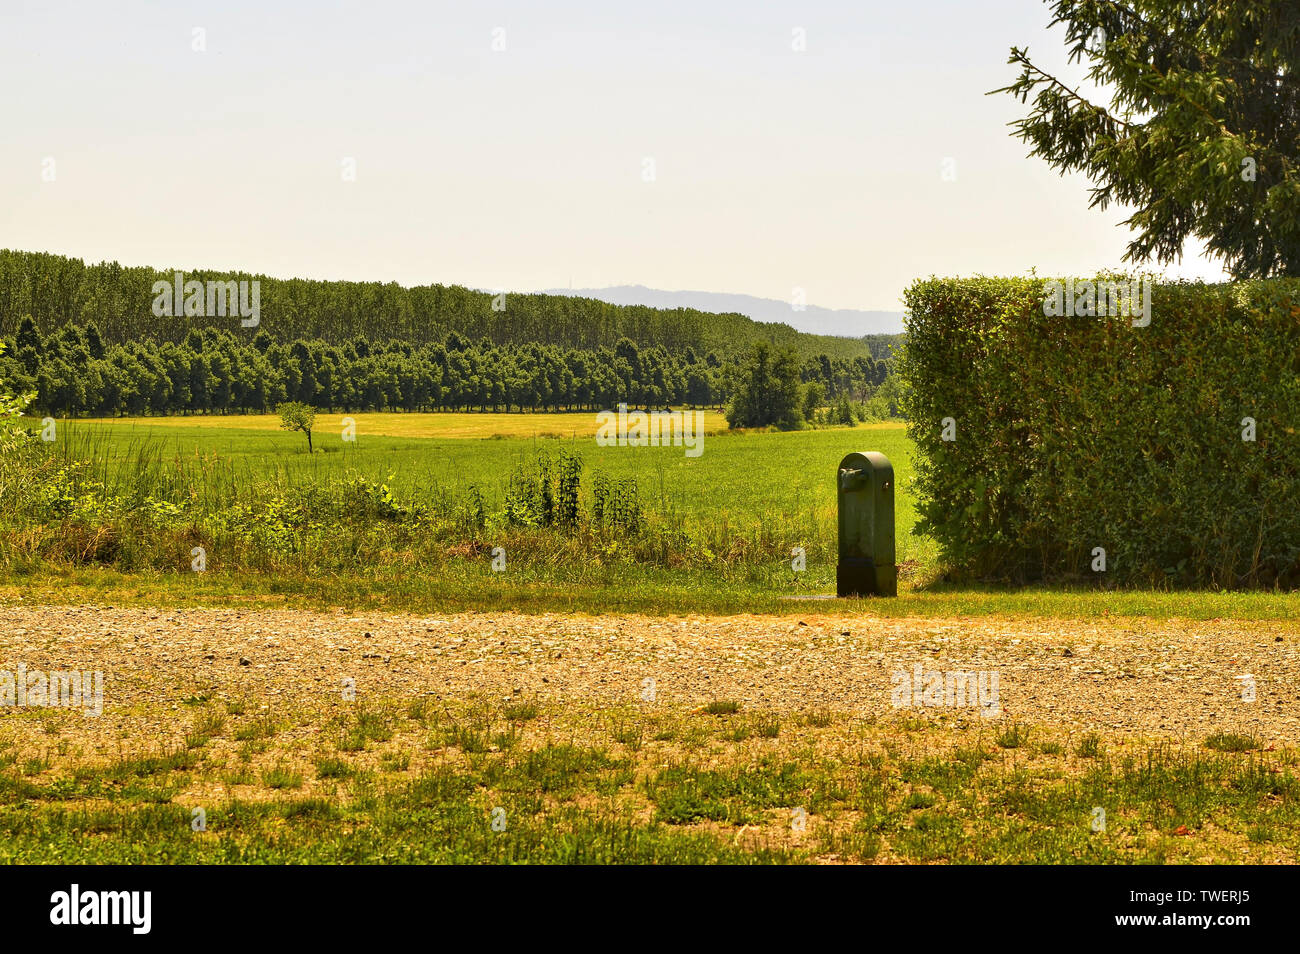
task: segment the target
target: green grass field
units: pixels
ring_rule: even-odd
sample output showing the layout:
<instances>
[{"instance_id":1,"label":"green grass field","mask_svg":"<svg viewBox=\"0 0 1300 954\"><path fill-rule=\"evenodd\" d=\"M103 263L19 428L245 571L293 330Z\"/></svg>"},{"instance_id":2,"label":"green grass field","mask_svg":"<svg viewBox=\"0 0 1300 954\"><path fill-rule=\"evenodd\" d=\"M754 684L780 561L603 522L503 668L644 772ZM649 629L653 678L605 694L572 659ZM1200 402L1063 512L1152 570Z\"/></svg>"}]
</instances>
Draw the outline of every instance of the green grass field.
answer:
<instances>
[{"instance_id":1,"label":"green grass field","mask_svg":"<svg viewBox=\"0 0 1300 954\"><path fill-rule=\"evenodd\" d=\"M778 433L722 433L705 436L702 455L690 459L680 447L599 447L594 440L594 415L535 415L357 415L357 441L343 442L340 429L320 423L313 437L316 453L308 455L303 435L277 430L278 418L263 416L212 418L148 418L118 421L75 421L60 425L59 439L76 452L89 452L111 476L122 479L134 472L142 453L162 466L200 460L236 483L273 475L318 481L353 470L390 482L396 491L419 497L480 486L490 503L498 501L508 471L540 448L566 447L582 456L587 464L617 477L634 476L649 504L661 511L749 524L775 514L834 516L836 465L845 454L858 450L878 450L890 458L900 483L896 519L900 562L927 562L933 555L927 542L910 536L916 513L905 487L911 472L911 445L901 424L861 425L857 428ZM582 437L499 437L531 427L546 435L584 426L588 432ZM471 433L465 419L478 426L478 434Z\"/></svg>"},{"instance_id":2,"label":"green grass field","mask_svg":"<svg viewBox=\"0 0 1300 954\"><path fill-rule=\"evenodd\" d=\"M789 598L823 595L834 591L835 467L845 452L874 449L887 455L897 471L896 534L901 589L898 599L870 601L873 614L898 616L1006 613L1074 618L1107 615L1267 618L1300 618L1300 595L1287 593L1121 590L1086 587L952 587L935 581L939 571L934 542L911 533L916 517L910 486L912 447L902 424L890 423L788 433L722 432L705 437L702 456L688 459L680 447L598 447L592 437L499 437L523 428L543 435L593 424L594 415L357 415L357 441L348 443L321 418L311 456L302 435L279 430L274 416L245 416L60 422L57 449L90 459L107 486L123 488L163 474L193 488L193 495L213 504L235 499L249 486L315 484L358 472L411 501L445 499L477 486L489 507L500 508L509 473L542 451L566 448L581 455L589 471L636 478L644 506L668 524L704 527L708 538L735 551L753 550L739 565L697 554L687 566L645 565L614 550L593 561L574 548L551 548L541 557L513 562L507 574L491 573L484 551L417 545L399 558L339 569L281 565L258 574L224 572L219 553L207 574L188 573L179 550L175 571L145 568L124 572L111 565L43 565L10 561L0 579L0 595L17 600L79 591L89 599L178 605L236 600L263 607L287 602L367 608L396 605L419 609L615 610L645 612L800 612L806 604ZM791 572L790 547L803 545L809 554L806 573ZM860 613L864 601L819 603L819 611Z\"/></svg>"}]
</instances>

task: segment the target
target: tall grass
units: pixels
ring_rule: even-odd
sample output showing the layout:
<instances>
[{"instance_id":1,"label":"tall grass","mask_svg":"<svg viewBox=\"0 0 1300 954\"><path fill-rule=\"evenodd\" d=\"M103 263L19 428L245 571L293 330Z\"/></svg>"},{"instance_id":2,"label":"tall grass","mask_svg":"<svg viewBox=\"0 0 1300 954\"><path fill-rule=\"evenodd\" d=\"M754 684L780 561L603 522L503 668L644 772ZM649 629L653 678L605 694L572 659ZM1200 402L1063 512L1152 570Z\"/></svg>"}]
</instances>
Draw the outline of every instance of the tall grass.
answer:
<instances>
[{"instance_id":1,"label":"tall grass","mask_svg":"<svg viewBox=\"0 0 1300 954\"><path fill-rule=\"evenodd\" d=\"M779 569L798 545L814 560L833 554L833 512L796 499L793 506L770 508L761 520L742 519L730 509L700 510L677 485L681 475L659 458L654 482L590 466L564 442L519 442L504 470L485 461L473 484L453 486L428 469L400 481L376 455L330 454L239 455L146 433L114 434L108 427L66 427L53 445L32 444L0 464L0 565L10 567L109 565L124 570L188 570L199 547L212 569L363 573L394 566L435 568L451 560L483 560L502 547L511 561L582 576L587 569L628 562L667 568L703 568L723 576Z\"/></svg>"}]
</instances>

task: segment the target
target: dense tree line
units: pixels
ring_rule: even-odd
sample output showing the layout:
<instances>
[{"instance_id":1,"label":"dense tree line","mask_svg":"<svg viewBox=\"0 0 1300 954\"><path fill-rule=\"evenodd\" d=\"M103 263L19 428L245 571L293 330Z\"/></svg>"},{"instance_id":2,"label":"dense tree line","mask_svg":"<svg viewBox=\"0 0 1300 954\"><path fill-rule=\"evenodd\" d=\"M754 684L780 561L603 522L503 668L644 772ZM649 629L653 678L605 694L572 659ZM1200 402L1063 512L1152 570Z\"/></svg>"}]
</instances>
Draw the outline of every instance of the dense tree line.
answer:
<instances>
[{"instance_id":1,"label":"dense tree line","mask_svg":"<svg viewBox=\"0 0 1300 954\"><path fill-rule=\"evenodd\" d=\"M611 347L580 349L548 344L497 345L485 337L474 341L454 330L442 341L418 345L400 339L377 343L363 337L338 344L314 338L277 342L265 329L250 337L227 330L192 330L180 341L107 343L96 324L66 324L53 336L44 336L30 317L24 317L0 357L0 378L20 392L35 391L34 411L59 414L119 415L266 412L289 400L327 411L576 410L613 408L622 401L634 407L723 406L731 397L751 355L721 356L715 350L701 353L689 345L678 355L659 345L644 348L624 337ZM815 383L822 396L862 398L886 378L887 364L863 355L850 359L822 354L795 364L801 382ZM785 349L786 363L800 361L791 347Z\"/></svg>"},{"instance_id":2,"label":"dense tree line","mask_svg":"<svg viewBox=\"0 0 1300 954\"><path fill-rule=\"evenodd\" d=\"M785 324L756 322L742 315L618 305L565 295L511 294L501 296L457 286L430 285L407 288L394 283L278 279L259 274L184 269L184 279L205 282L259 281L260 320L256 327L242 327L238 316L154 314L154 282L172 282L174 270L122 266L114 261L95 264L53 254L0 250L0 336L14 336L24 316L30 316L39 334L53 338L67 325L96 326L106 346L135 342L184 343L192 332L231 331L246 346L261 331L277 344L318 341L339 348L363 340L385 352L392 340L417 348L444 342L454 333L497 347L520 347L533 343L592 353L626 338L645 351L657 347L684 360L686 350L726 357L747 352L759 341L794 348L804 360L822 354L843 359L888 357L862 339L804 334Z\"/></svg>"}]
</instances>

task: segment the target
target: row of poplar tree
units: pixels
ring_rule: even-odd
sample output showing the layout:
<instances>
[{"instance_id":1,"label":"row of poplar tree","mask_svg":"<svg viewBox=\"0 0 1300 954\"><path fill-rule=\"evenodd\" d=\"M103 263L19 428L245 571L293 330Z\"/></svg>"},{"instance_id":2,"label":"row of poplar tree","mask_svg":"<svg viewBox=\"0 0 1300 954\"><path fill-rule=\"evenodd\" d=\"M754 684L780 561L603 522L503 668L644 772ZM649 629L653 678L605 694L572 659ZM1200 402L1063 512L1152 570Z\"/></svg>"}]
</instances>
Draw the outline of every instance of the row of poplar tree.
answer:
<instances>
[{"instance_id":1,"label":"row of poplar tree","mask_svg":"<svg viewBox=\"0 0 1300 954\"><path fill-rule=\"evenodd\" d=\"M640 347L625 336L611 347L580 349L535 343L499 345L450 332L442 342L418 345L396 340L378 343L361 338L339 344L316 339L278 342L265 332L240 339L227 330L191 330L181 342L151 341L106 345L95 324L66 324L53 336L41 336L31 318L24 318L0 355L0 376L18 392L35 392L32 410L44 413L99 416L161 414L266 412L285 401L300 401L323 410L360 411L478 410L491 411L603 409L626 403L633 407L724 406L745 377L746 355L720 357L716 351L671 353L662 346ZM886 379L886 362L866 356L848 358L820 355L798 359L801 380L818 383L826 397L860 399Z\"/></svg>"}]
</instances>

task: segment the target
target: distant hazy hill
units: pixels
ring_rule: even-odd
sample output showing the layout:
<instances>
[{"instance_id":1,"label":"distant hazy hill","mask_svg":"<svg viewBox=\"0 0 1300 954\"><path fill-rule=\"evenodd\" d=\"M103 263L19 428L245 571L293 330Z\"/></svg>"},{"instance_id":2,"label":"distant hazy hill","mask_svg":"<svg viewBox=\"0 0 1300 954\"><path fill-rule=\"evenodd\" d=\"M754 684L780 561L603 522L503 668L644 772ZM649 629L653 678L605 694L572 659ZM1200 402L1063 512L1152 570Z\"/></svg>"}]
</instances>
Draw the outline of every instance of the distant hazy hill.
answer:
<instances>
[{"instance_id":1,"label":"distant hazy hill","mask_svg":"<svg viewBox=\"0 0 1300 954\"><path fill-rule=\"evenodd\" d=\"M789 302L746 295L699 291L666 291L638 285L624 285L595 289L548 289L544 293L591 298L619 305L639 305L657 308L690 308L708 312L741 314L761 322L780 322L806 333L860 338L870 334L898 334L903 332L903 312L830 309L809 305L802 311L795 311Z\"/></svg>"}]
</instances>

